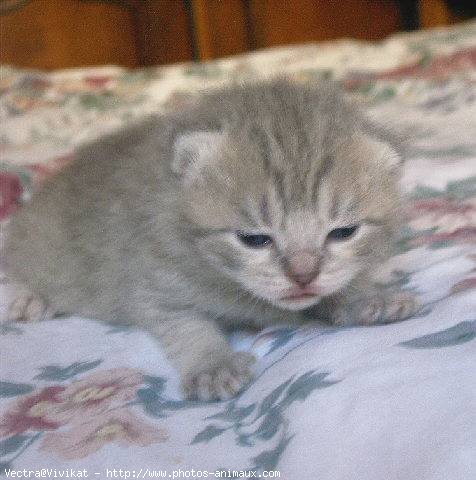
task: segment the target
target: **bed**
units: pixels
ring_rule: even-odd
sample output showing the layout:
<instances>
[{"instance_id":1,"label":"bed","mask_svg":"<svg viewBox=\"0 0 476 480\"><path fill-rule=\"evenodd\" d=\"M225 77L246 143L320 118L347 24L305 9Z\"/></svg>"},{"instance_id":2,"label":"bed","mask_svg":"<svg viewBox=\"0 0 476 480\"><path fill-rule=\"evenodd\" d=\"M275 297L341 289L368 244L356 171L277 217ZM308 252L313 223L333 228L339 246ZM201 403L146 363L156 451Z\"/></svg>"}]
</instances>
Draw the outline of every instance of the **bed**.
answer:
<instances>
[{"instance_id":1,"label":"bed","mask_svg":"<svg viewBox=\"0 0 476 480\"><path fill-rule=\"evenodd\" d=\"M233 400L208 403L185 401L180 393L177 377L157 343L146 332L75 317L27 324L9 322L8 307L22 289L0 272L0 464L10 477L20 470L30 476L85 476L101 478L222 478L259 477L318 480L471 480L476 478L476 27L475 21L443 29L396 35L378 44L346 40L273 49L217 61L135 70L109 67L41 73L2 66L0 79L1 105L0 220L3 234L10 217L42 182L74 159L74 147L148 113L180 108L201 89L212 89L232 81L285 75L307 83L330 78L339 81L355 101L364 103L376 117L406 121L413 131L402 180L407 220L394 257L379 272L382 282L393 283L418 295L423 307L418 315L404 322L373 327L327 328L310 325L299 329L283 325L255 334L235 331L230 339L235 349L252 351L258 358L255 381Z\"/></svg>"}]
</instances>

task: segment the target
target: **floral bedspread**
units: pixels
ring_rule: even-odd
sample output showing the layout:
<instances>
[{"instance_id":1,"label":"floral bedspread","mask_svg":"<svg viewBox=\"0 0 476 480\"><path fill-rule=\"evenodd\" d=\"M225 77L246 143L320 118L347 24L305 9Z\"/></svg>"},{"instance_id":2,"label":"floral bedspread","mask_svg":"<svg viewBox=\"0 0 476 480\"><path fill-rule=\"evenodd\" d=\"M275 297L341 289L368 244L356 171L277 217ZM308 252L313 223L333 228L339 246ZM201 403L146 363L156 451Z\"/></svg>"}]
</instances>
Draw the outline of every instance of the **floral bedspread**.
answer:
<instances>
[{"instance_id":1,"label":"floral bedspread","mask_svg":"<svg viewBox=\"0 0 476 480\"><path fill-rule=\"evenodd\" d=\"M251 350L259 357L256 380L236 398L222 403L192 403L181 398L176 375L164 357L159 345L143 331L106 325L87 319L72 318L29 324L12 324L6 317L7 306L18 292L18 287L0 274L0 433L0 464L7 474L24 469L33 471L29 476L73 476L138 478L217 478L262 475L290 480L402 480L473 480L476 475L476 22L446 29L395 36L380 44L347 41L275 49L213 62L129 71L116 67L46 73L1 68L0 141L0 219L2 227L41 182L74 158L74 146L147 112L180 107L199 89L214 87L240 78L253 79L285 74L306 82L335 77L357 99L369 106L377 117L406 122L413 134L402 184L407 198L408 222L402 234L397 255L381 269L382 281L396 283L418 294L424 307L419 315L405 322L383 326L336 329L279 327L254 335L238 331L231 340L235 348Z\"/></svg>"}]
</instances>

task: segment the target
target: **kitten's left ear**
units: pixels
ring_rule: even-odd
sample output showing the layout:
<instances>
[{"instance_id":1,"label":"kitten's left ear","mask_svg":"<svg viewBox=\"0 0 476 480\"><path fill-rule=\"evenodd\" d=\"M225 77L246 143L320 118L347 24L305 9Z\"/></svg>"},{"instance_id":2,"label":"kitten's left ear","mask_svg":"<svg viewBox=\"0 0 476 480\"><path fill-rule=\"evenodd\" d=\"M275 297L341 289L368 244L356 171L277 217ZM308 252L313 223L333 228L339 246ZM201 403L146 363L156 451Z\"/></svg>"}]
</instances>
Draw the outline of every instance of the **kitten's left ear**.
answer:
<instances>
[{"instance_id":1,"label":"kitten's left ear","mask_svg":"<svg viewBox=\"0 0 476 480\"><path fill-rule=\"evenodd\" d=\"M370 157L377 165L389 171L389 172L398 173L403 163L401 156L398 153L390 144L381 140L365 135L361 140L364 144L364 149L367 150Z\"/></svg>"},{"instance_id":2,"label":"kitten's left ear","mask_svg":"<svg viewBox=\"0 0 476 480\"><path fill-rule=\"evenodd\" d=\"M183 177L193 178L199 173L201 168L206 164L210 164L213 159L217 156L224 142L224 133L219 131L196 131L183 134L177 137L173 145L173 153L172 168L175 173Z\"/></svg>"}]
</instances>

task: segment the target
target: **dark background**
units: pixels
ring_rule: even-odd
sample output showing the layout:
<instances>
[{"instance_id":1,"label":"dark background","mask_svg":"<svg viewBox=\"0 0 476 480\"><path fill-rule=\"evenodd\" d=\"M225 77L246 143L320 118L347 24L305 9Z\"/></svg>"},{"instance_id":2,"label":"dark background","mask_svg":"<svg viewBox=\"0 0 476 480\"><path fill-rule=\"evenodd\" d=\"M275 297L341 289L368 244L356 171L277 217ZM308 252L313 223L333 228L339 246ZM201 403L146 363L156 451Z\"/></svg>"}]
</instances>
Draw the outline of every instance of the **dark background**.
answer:
<instances>
[{"instance_id":1,"label":"dark background","mask_svg":"<svg viewBox=\"0 0 476 480\"><path fill-rule=\"evenodd\" d=\"M474 15L476 0L225 0L0 0L0 62L18 66L46 69L113 64L135 67L186 61L211 59L271 46L348 37L371 40L381 39L394 32L452 24Z\"/></svg>"}]
</instances>

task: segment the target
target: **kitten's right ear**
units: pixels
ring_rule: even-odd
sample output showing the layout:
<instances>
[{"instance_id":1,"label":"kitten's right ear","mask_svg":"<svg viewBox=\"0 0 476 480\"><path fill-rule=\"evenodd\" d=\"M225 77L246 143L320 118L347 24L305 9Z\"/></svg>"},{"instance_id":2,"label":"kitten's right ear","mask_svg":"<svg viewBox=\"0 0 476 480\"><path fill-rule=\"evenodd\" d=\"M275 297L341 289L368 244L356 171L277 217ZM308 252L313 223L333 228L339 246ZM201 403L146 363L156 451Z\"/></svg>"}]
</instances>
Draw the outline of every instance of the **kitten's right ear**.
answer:
<instances>
[{"instance_id":1,"label":"kitten's right ear","mask_svg":"<svg viewBox=\"0 0 476 480\"><path fill-rule=\"evenodd\" d=\"M195 177L203 166L210 163L214 159L221 148L224 140L224 133L219 131L197 131L195 132L185 133L177 137L173 145L173 152L172 169L178 176L191 178Z\"/></svg>"}]
</instances>

